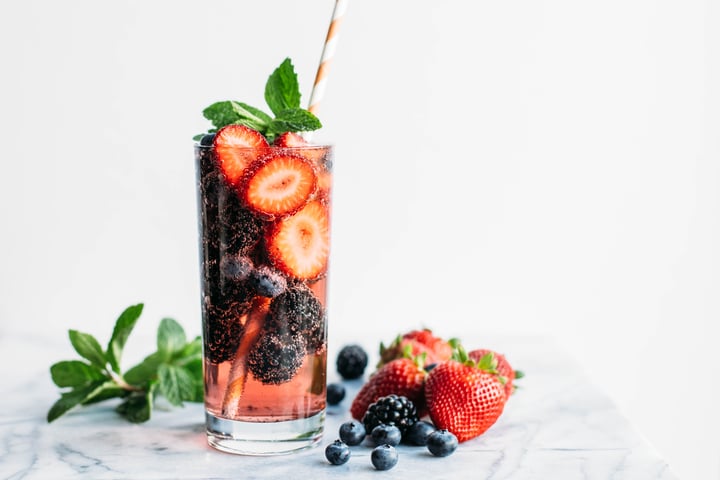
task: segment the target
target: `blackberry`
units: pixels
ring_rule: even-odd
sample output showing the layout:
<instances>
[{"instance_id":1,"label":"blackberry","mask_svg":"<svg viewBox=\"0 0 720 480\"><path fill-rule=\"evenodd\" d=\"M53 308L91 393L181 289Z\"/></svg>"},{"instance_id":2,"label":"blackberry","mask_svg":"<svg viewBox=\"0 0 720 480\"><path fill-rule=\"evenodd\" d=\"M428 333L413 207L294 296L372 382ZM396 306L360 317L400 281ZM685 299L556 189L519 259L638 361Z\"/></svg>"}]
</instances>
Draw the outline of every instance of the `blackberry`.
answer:
<instances>
[{"instance_id":1,"label":"blackberry","mask_svg":"<svg viewBox=\"0 0 720 480\"><path fill-rule=\"evenodd\" d=\"M254 288L258 295L265 297L272 298L276 297L284 292L287 286L287 282L284 276L275 270L265 265L261 265L250 272L248 280L250 285Z\"/></svg>"},{"instance_id":2,"label":"blackberry","mask_svg":"<svg viewBox=\"0 0 720 480\"><path fill-rule=\"evenodd\" d=\"M254 292L247 282L234 280L227 278L221 277L210 284L206 284L208 291L208 303L213 306L212 310L213 314L217 316L238 318L245 314L250 310L254 296Z\"/></svg>"},{"instance_id":3,"label":"blackberry","mask_svg":"<svg viewBox=\"0 0 720 480\"><path fill-rule=\"evenodd\" d=\"M392 394L380 398L369 406L363 418L363 422L367 431L372 432L375 427L379 425L393 425L397 427L403 436L414 423L418 421L418 416L413 402L404 396L399 396Z\"/></svg>"},{"instance_id":4,"label":"blackberry","mask_svg":"<svg viewBox=\"0 0 720 480\"><path fill-rule=\"evenodd\" d=\"M316 322L314 326L307 332L305 337L306 345L306 352L310 355L322 353L326 348L326 335L327 315L324 311L320 322Z\"/></svg>"},{"instance_id":5,"label":"blackberry","mask_svg":"<svg viewBox=\"0 0 720 480\"><path fill-rule=\"evenodd\" d=\"M269 317L266 324L269 329L273 329L279 332L285 332L293 336L308 336L312 332L317 330L324 323L323 306L310 289L302 284L298 284L289 288L272 300L269 309Z\"/></svg>"},{"instance_id":6,"label":"blackberry","mask_svg":"<svg viewBox=\"0 0 720 480\"><path fill-rule=\"evenodd\" d=\"M205 356L211 363L219 363L233 359L240 342L243 330L240 318L248 312L250 307L250 302L243 299L239 301L221 299L219 304L210 304L210 299L206 297L206 303L203 314L203 335Z\"/></svg>"},{"instance_id":7,"label":"blackberry","mask_svg":"<svg viewBox=\"0 0 720 480\"><path fill-rule=\"evenodd\" d=\"M228 184L226 179L219 166L212 148L197 147L196 153L199 193L200 227L202 238L205 261L216 259L221 255L230 254L248 254L263 236L263 222L244 207L234 187Z\"/></svg>"},{"instance_id":8,"label":"blackberry","mask_svg":"<svg viewBox=\"0 0 720 480\"><path fill-rule=\"evenodd\" d=\"M306 347L302 337L281 336L274 332L265 331L249 353L248 358L248 366L255 378L265 384L278 385L291 380L295 375L303 362Z\"/></svg>"},{"instance_id":9,"label":"blackberry","mask_svg":"<svg viewBox=\"0 0 720 480\"><path fill-rule=\"evenodd\" d=\"M225 361L233 359L238 348L243 331L242 325L237 320L217 318L217 319L204 321L204 356L212 363L221 363Z\"/></svg>"},{"instance_id":10,"label":"blackberry","mask_svg":"<svg viewBox=\"0 0 720 480\"><path fill-rule=\"evenodd\" d=\"M336 360L336 367L339 374L345 379L350 380L360 378L363 374L368 362L368 356L364 349L358 345L347 345L342 348L339 353Z\"/></svg>"},{"instance_id":11,"label":"blackberry","mask_svg":"<svg viewBox=\"0 0 720 480\"><path fill-rule=\"evenodd\" d=\"M235 191L225 189L220 192L218 200L219 218L220 223L218 235L222 253L232 255L245 255L249 253L262 237L263 231L263 222L242 206L240 199Z\"/></svg>"}]
</instances>

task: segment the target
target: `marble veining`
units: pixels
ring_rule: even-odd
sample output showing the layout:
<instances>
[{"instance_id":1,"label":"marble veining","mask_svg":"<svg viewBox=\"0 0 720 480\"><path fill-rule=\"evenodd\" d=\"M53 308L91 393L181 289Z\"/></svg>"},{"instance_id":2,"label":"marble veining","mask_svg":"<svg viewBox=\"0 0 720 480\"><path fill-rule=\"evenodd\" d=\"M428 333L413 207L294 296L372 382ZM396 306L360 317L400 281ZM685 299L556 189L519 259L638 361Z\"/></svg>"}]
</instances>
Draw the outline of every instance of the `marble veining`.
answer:
<instances>
[{"instance_id":1,"label":"marble veining","mask_svg":"<svg viewBox=\"0 0 720 480\"><path fill-rule=\"evenodd\" d=\"M371 479L383 474L387 478L410 478L500 480L672 480L676 478L666 463L634 429L605 394L598 390L566 355L543 339L506 337L484 345L506 353L526 374L519 392L511 398L498 422L482 436L462 444L452 457L436 458L420 447L400 446L400 461L390 472L376 472L370 464L370 446L353 447L351 460L343 466L331 466L324 459L323 448L336 438L339 425L348 419L350 399L361 383L348 381L349 397L340 406L329 408L323 443L317 448L288 456L272 457L242 457L218 452L208 447L205 440L202 407L196 404L180 409L157 409L148 424L130 425L114 413L112 401L76 410L49 425L45 421L45 413L57 396L57 390L50 381L47 366L65 355L33 338L23 339L28 345L12 346L37 353L40 358L23 366L23 370L5 367L2 371L4 390L0 400L0 479L26 480L49 479L273 479L285 477ZM10 344L6 338L0 340L0 351ZM368 351L375 351L374 340L366 342ZM329 379L337 380L331 370Z\"/></svg>"}]
</instances>

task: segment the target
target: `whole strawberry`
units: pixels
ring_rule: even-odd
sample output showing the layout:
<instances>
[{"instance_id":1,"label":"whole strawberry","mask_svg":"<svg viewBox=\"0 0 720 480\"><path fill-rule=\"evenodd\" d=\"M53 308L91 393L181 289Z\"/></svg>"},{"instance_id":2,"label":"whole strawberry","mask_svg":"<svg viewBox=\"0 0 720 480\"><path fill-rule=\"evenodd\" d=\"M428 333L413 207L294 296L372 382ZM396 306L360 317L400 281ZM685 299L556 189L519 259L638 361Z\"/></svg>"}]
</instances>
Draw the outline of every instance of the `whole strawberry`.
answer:
<instances>
[{"instance_id":1,"label":"whole strawberry","mask_svg":"<svg viewBox=\"0 0 720 480\"><path fill-rule=\"evenodd\" d=\"M454 340L447 341L434 335L431 330L427 329L421 330L412 330L402 335L398 335L394 341L387 347L381 343L380 350L380 360L378 367L390 361L398 358L409 357L413 358L424 355L424 363L429 365L435 363L447 360L451 358L453 351Z\"/></svg>"},{"instance_id":2,"label":"whole strawberry","mask_svg":"<svg viewBox=\"0 0 720 480\"><path fill-rule=\"evenodd\" d=\"M459 442L464 442L480 435L493 425L502 413L506 400L505 390L497 372L491 367L495 356L491 353L482 357L479 362L471 360L461 347L453 359L440 363L430 371L425 384L425 396L430 417L437 429L445 429L455 434Z\"/></svg>"},{"instance_id":3,"label":"whole strawberry","mask_svg":"<svg viewBox=\"0 0 720 480\"><path fill-rule=\"evenodd\" d=\"M415 360L408 358L401 358L389 362L376 371L361 388L352 403L350 411L353 418L361 420L370 405L380 398L392 394L406 397L413 402L420 417L425 413L424 383L427 373Z\"/></svg>"},{"instance_id":4,"label":"whole strawberry","mask_svg":"<svg viewBox=\"0 0 720 480\"><path fill-rule=\"evenodd\" d=\"M488 349L474 349L467 354L469 358L477 362L481 360L487 354L492 353L494 357L495 362L492 367L504 381L504 387L507 399L514 392L515 388L513 383L516 378L521 378L522 373L514 370L504 355Z\"/></svg>"}]
</instances>

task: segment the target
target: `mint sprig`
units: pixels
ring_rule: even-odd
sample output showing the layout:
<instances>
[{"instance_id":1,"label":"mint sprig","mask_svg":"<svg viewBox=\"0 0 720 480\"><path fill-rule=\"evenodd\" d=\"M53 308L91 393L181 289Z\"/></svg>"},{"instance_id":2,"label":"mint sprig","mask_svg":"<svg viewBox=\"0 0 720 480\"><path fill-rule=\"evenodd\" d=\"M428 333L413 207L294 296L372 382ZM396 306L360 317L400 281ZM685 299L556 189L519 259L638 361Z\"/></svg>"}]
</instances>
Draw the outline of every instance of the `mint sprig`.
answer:
<instances>
[{"instance_id":1,"label":"mint sprig","mask_svg":"<svg viewBox=\"0 0 720 480\"><path fill-rule=\"evenodd\" d=\"M269 77L266 83L264 97L267 104L274 117L257 108L241 102L232 100L216 102L203 110L203 114L214 126L207 133L214 133L226 125L235 124L241 124L258 131L266 137L270 143L276 136L286 132L293 132L312 131L320 129L322 125L318 118L306 109L301 108L301 95L296 73L290 59L286 58L273 72ZM194 140L200 140L205 134L195 135Z\"/></svg>"},{"instance_id":2,"label":"mint sprig","mask_svg":"<svg viewBox=\"0 0 720 480\"><path fill-rule=\"evenodd\" d=\"M57 362L49 368L53 382L64 391L48 412L47 421L52 422L75 407L99 402L113 398L124 399L115 410L132 423L146 422L150 417L156 397L161 394L171 405L182 406L184 401L199 402L203 400L202 363L202 348L200 336L188 341L182 326L173 319L165 318L161 320L157 334L157 351L149 355L141 362L122 374L121 361L126 342L143 310L143 303L126 308L118 318L105 350L93 335L69 329L70 342L83 360L69 360Z\"/></svg>"}]
</instances>

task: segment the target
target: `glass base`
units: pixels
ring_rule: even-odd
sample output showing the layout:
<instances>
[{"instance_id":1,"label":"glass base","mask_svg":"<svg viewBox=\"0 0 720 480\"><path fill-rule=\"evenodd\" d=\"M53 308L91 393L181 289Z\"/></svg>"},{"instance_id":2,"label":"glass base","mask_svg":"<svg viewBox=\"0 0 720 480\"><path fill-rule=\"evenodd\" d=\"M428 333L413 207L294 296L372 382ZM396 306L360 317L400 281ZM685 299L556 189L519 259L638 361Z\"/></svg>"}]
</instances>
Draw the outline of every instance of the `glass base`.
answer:
<instances>
[{"instance_id":1,"label":"glass base","mask_svg":"<svg viewBox=\"0 0 720 480\"><path fill-rule=\"evenodd\" d=\"M288 454L313 447L320 442L324 428L325 410L313 416L297 420L273 422L253 422L230 420L206 412L206 431L209 445L221 451L234 454L263 456Z\"/></svg>"}]
</instances>

